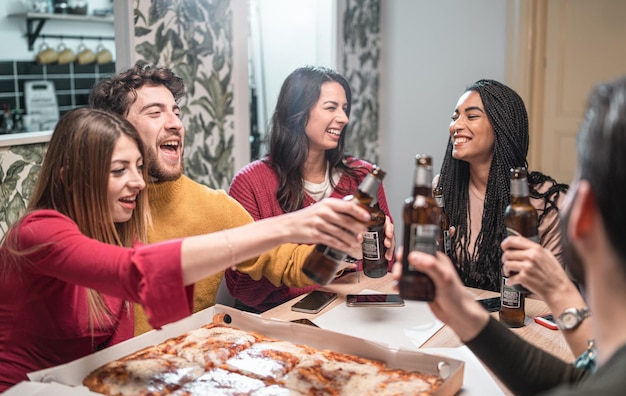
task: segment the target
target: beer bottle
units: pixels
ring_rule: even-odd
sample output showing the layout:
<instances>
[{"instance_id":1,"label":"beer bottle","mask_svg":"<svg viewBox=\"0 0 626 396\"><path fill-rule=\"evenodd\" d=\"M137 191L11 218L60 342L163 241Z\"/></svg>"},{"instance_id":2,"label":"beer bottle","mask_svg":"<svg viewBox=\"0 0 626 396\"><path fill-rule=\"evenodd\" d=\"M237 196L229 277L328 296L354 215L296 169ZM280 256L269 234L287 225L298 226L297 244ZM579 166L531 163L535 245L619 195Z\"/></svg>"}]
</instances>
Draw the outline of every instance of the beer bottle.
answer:
<instances>
[{"instance_id":1,"label":"beer bottle","mask_svg":"<svg viewBox=\"0 0 626 396\"><path fill-rule=\"evenodd\" d=\"M412 251L421 251L436 255L437 241L441 232L441 210L432 196L432 157L425 155L416 155L416 165L413 195L405 200L403 210L403 220L404 224L402 273L399 283L399 293L405 299L411 300L432 301L435 295L435 287L433 282L426 274L415 269L408 261L408 254Z\"/></svg>"},{"instance_id":2,"label":"beer bottle","mask_svg":"<svg viewBox=\"0 0 626 396\"><path fill-rule=\"evenodd\" d=\"M438 243L439 250L446 254L446 255L450 256L451 252L450 219L448 215L445 210L445 205L443 197L443 192L442 187L438 186L433 190L433 195L438 205L441 209L441 232Z\"/></svg>"},{"instance_id":3,"label":"beer bottle","mask_svg":"<svg viewBox=\"0 0 626 396\"><path fill-rule=\"evenodd\" d=\"M530 203L527 170L523 167L511 169L510 184L510 189L511 199L510 203L505 210L505 216L504 220L508 235L520 235L528 238L538 243L538 218L536 210ZM525 314L525 298L528 290L520 285L513 285L509 283L509 278L503 275L501 287L501 301L500 320L510 327L520 327L524 326Z\"/></svg>"},{"instance_id":4,"label":"beer bottle","mask_svg":"<svg viewBox=\"0 0 626 396\"><path fill-rule=\"evenodd\" d=\"M523 167L519 167L510 170L510 193L511 197L510 203L505 210L504 220L508 235L520 235L529 239L535 242L539 242L538 229L538 215L536 209L530 204L527 170ZM521 292L528 293L529 291L524 287L520 285L512 285L513 288Z\"/></svg>"},{"instance_id":5,"label":"beer bottle","mask_svg":"<svg viewBox=\"0 0 626 396\"><path fill-rule=\"evenodd\" d=\"M341 265L341 262L349 255L345 252L334 249L322 244L317 244L314 250L306 259L303 265L302 270L306 276L315 282L321 285L329 284L334 278ZM371 204L386 173L378 167L374 167L372 171L365 177L354 194L344 197L344 200L354 202L368 208Z\"/></svg>"},{"instance_id":6,"label":"beer bottle","mask_svg":"<svg viewBox=\"0 0 626 396\"><path fill-rule=\"evenodd\" d=\"M387 274L388 270L388 260L385 258L386 248L384 244L385 234L385 222L386 218L385 214L380 208L377 195L375 195L372 204L369 208L371 216L371 220L368 224L368 231L363 236L362 251L363 255L362 262L362 266L364 275L373 278L380 278Z\"/></svg>"}]
</instances>

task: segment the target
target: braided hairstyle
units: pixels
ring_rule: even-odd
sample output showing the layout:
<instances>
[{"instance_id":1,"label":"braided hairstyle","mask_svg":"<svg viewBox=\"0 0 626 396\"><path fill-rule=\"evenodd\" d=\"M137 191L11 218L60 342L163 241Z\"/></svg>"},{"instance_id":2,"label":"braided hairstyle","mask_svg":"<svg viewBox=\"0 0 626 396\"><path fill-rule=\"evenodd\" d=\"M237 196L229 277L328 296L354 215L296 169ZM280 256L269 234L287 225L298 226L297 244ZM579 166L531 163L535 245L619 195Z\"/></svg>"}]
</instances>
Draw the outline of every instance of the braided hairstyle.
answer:
<instances>
[{"instance_id":1,"label":"braided hairstyle","mask_svg":"<svg viewBox=\"0 0 626 396\"><path fill-rule=\"evenodd\" d=\"M469 251L469 182L470 170L469 163L452 157L453 145L450 137L440 172L439 184L443 190L446 210L449 214L451 222L456 228L452 241L453 247L451 254L463 281L467 286L496 291L500 291L502 251L499 244L507 236L504 221L504 212L510 201L510 169L516 167L527 167L527 155L529 143L528 119L526 109L522 99L515 91L500 82L482 79L467 88L464 92L473 91L479 94L489 121L493 128L495 136L492 160L489 173L480 230L472 252ZM566 192L569 187L565 184L559 184L552 178L540 172L529 172L528 179L530 197L544 199L544 207L539 209L539 225L548 213L558 209L557 204L560 194ZM546 182L550 182L551 186L543 194L536 190Z\"/></svg>"}]
</instances>

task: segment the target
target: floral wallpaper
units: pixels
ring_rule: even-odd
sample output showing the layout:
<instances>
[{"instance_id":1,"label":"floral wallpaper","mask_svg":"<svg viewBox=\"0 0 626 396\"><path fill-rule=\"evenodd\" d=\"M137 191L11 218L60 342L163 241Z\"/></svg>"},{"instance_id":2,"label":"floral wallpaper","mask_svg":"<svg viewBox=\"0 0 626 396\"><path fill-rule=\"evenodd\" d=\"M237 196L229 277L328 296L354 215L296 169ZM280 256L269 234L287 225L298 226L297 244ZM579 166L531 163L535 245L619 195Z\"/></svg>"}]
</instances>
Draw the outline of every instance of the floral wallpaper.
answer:
<instances>
[{"instance_id":1,"label":"floral wallpaper","mask_svg":"<svg viewBox=\"0 0 626 396\"><path fill-rule=\"evenodd\" d=\"M185 173L191 178L212 188L227 188L234 174L234 160L233 156L234 132L233 88L232 77L233 64L232 13L230 0L135 0L134 10L137 63L173 68L185 81L187 94L180 102L185 128Z\"/></svg>"},{"instance_id":2,"label":"floral wallpaper","mask_svg":"<svg viewBox=\"0 0 626 396\"><path fill-rule=\"evenodd\" d=\"M47 145L46 143L15 146L0 149L0 238L4 235L9 227L22 215L31 193L43 159Z\"/></svg>"},{"instance_id":3,"label":"floral wallpaper","mask_svg":"<svg viewBox=\"0 0 626 396\"><path fill-rule=\"evenodd\" d=\"M343 18L342 42L338 46L343 48L343 59L340 58L342 74L346 77L352 89L352 106L350 120L350 132L346 143L347 151L376 164L379 158L379 85L380 63L380 0L345 0L345 8L342 12Z\"/></svg>"}]
</instances>

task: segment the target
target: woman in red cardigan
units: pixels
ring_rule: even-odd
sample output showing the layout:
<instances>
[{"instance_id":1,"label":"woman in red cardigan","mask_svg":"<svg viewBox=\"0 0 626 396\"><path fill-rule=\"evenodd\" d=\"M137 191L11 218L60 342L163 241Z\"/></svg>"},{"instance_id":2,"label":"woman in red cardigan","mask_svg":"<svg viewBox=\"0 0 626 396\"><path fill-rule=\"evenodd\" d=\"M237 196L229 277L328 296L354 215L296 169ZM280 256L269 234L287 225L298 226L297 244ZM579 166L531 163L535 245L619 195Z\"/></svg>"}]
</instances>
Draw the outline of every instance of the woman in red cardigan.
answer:
<instances>
[{"instance_id":1,"label":"woman in red cardigan","mask_svg":"<svg viewBox=\"0 0 626 396\"><path fill-rule=\"evenodd\" d=\"M255 220L259 220L288 213L312 205L326 197L341 198L354 192L362 180L372 169L372 164L344 153L345 138L351 105L351 90L346 79L334 70L321 67L301 67L291 73L283 83L272 119L272 125L269 134L269 156L250 163L236 174L230 186L229 194L243 205ZM240 302L256 311L264 311L318 287L312 283L301 288L293 288L275 285L265 278L255 282L250 276L234 270L227 270L225 277L230 293ZM395 243L394 231L384 191L381 185L378 196L380 206L387 216L385 245L388 249L386 255L391 268ZM352 255L360 258L360 248Z\"/></svg>"}]
</instances>

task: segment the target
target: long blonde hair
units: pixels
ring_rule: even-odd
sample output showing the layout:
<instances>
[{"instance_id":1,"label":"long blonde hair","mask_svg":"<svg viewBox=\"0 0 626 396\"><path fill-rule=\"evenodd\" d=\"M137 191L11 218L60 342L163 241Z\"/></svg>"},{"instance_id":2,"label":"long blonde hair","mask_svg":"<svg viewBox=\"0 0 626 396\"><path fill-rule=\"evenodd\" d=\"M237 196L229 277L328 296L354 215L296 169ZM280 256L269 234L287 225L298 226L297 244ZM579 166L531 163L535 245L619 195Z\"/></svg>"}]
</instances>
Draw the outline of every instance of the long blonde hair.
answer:
<instances>
[{"instance_id":1,"label":"long blonde hair","mask_svg":"<svg viewBox=\"0 0 626 396\"><path fill-rule=\"evenodd\" d=\"M145 191L140 192L137 198L136 207L129 221L122 223L114 223L109 207L107 190L113 150L119 138L124 135L134 140L141 154L145 158L145 152L139 136L134 127L125 119L111 113L96 109L80 108L69 111L59 121L50 140L40 173L26 209L25 215L36 210L49 209L55 210L73 220L83 234L93 239L110 244L129 247L136 242L146 242L146 228L150 222L148 201ZM17 232L11 232L21 223L21 219L6 233L3 243L5 248L0 275L19 274L23 265L28 265L27 261L20 258L49 243L23 250L18 247ZM95 326L104 326L113 324L113 317L106 305L101 292L88 288L88 299L89 319L92 332ZM143 167L143 178L147 179L147 167Z\"/></svg>"}]
</instances>

